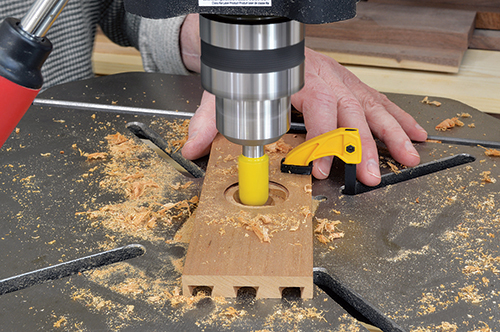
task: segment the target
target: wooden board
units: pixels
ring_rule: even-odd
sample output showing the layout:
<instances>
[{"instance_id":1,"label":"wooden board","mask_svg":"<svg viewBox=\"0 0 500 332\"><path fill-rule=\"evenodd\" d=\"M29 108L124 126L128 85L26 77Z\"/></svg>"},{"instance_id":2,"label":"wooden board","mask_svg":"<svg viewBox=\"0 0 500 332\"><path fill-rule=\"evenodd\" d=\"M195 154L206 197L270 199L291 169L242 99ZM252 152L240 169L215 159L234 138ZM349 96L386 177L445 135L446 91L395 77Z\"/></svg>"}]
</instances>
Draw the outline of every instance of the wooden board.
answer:
<instances>
[{"instance_id":1,"label":"wooden board","mask_svg":"<svg viewBox=\"0 0 500 332\"><path fill-rule=\"evenodd\" d=\"M493 113L500 113L500 96L498 92L500 84L500 52L477 50L468 49L465 54L460 70L458 74L445 74L432 72L403 70L399 69L387 69L375 67L359 66L345 66L362 81L375 89L385 92L389 92L432 96L455 99L484 112Z\"/></svg>"},{"instance_id":2,"label":"wooden board","mask_svg":"<svg viewBox=\"0 0 500 332\"><path fill-rule=\"evenodd\" d=\"M100 31L98 31L94 43L94 50L92 58L94 73L98 75L108 75L133 71L144 71L141 56L139 51L132 47L123 47L113 43Z\"/></svg>"},{"instance_id":3,"label":"wooden board","mask_svg":"<svg viewBox=\"0 0 500 332\"><path fill-rule=\"evenodd\" d=\"M382 67L410 69L450 73L457 73L463 58L464 51L451 49L429 48L424 53L420 47L387 45L352 41L347 43L330 40L326 41L320 38L309 38L305 41L307 46L333 58L340 63L346 65L360 65Z\"/></svg>"},{"instance_id":4,"label":"wooden board","mask_svg":"<svg viewBox=\"0 0 500 332\"><path fill-rule=\"evenodd\" d=\"M240 287L251 287L256 289L256 298L281 298L281 290L292 287L301 289L301 298L313 298L313 245L311 184L311 177L280 173L279 164L284 153L270 153L270 181L274 183L271 187L271 196L275 198L276 206L250 207L233 202L227 190L237 183L237 157L241 152L241 146L229 142L219 134L214 141L198 207L196 213L195 222L182 276L183 291L184 295L190 295L196 287L206 286L212 288L212 296L235 297ZM259 216L266 216L279 223L289 224L286 230L281 230L273 233L270 242L262 242L253 230L243 224ZM295 147L304 140L304 136L285 135L285 142ZM272 229L274 224L261 223L262 226ZM284 200L285 195L289 196Z\"/></svg>"},{"instance_id":5,"label":"wooden board","mask_svg":"<svg viewBox=\"0 0 500 332\"><path fill-rule=\"evenodd\" d=\"M473 49L491 50L500 51L500 31L494 30L490 30L476 29L475 31L469 47Z\"/></svg>"},{"instance_id":6,"label":"wooden board","mask_svg":"<svg viewBox=\"0 0 500 332\"><path fill-rule=\"evenodd\" d=\"M415 6L423 6L433 8L443 8L473 11L477 12L475 27L481 29L491 29L500 30L500 2L496 0L479 0L475 1L465 0L367 0L370 2Z\"/></svg>"},{"instance_id":7,"label":"wooden board","mask_svg":"<svg viewBox=\"0 0 500 332\"><path fill-rule=\"evenodd\" d=\"M416 7L409 11L407 6L361 2L357 6L357 17L349 21L320 25L307 25L306 30L306 45L317 50L334 54L342 63L440 71L447 72L457 72L464 53L467 48L473 31L475 12L446 9L432 9L421 7Z\"/></svg>"}]
</instances>

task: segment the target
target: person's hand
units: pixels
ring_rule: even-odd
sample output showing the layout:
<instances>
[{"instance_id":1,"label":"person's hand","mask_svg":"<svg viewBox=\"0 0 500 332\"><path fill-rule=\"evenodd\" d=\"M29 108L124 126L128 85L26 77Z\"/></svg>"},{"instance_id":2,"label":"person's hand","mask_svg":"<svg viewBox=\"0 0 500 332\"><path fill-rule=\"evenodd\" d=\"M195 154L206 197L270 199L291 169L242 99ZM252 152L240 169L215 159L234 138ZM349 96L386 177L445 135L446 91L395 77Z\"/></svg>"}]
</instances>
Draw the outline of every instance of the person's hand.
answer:
<instances>
[{"instance_id":1,"label":"person's hand","mask_svg":"<svg viewBox=\"0 0 500 332\"><path fill-rule=\"evenodd\" d=\"M305 85L303 89L292 96L292 105L303 113L308 139L340 127L349 127L358 128L361 137L362 149L362 161L357 168L357 179L366 185L373 186L380 183L379 157L372 133L385 143L394 159L407 166L415 166L420 162L420 158L411 141L424 141L427 137L426 131L408 114L388 100L386 96L369 87L363 83L352 73L331 58L306 48L305 77ZM184 146L182 152L187 159L196 159L208 153L212 141L217 133L215 122L215 97L205 91L199 108L190 123L188 140ZM314 161L313 176L319 179L325 179L329 174L332 161L331 156Z\"/></svg>"}]
</instances>

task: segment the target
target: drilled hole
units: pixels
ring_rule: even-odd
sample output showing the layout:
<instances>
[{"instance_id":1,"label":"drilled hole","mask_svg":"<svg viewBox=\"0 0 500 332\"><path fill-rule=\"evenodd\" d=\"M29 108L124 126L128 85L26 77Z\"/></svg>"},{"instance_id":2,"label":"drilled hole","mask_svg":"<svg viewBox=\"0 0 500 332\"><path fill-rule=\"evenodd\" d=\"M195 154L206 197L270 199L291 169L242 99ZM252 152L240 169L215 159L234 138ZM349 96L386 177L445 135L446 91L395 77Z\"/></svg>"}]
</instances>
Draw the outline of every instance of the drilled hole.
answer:
<instances>
[{"instance_id":1,"label":"drilled hole","mask_svg":"<svg viewBox=\"0 0 500 332\"><path fill-rule=\"evenodd\" d=\"M314 196L313 199L320 202L326 201L328 199L327 196L321 195L316 195L318 196Z\"/></svg>"},{"instance_id":2,"label":"drilled hole","mask_svg":"<svg viewBox=\"0 0 500 332\"><path fill-rule=\"evenodd\" d=\"M243 206L251 208L259 208L279 205L287 200L289 195L289 191L282 185L278 183L274 182L269 182L269 196L268 200L264 205L260 206L249 206L242 204L239 198L239 188L238 183L233 184L226 189L224 194L226 199L231 203L237 205Z\"/></svg>"},{"instance_id":3,"label":"drilled hole","mask_svg":"<svg viewBox=\"0 0 500 332\"><path fill-rule=\"evenodd\" d=\"M236 297L238 302L243 303L250 303L254 301L256 297L257 293L257 289L254 287L238 287L236 291Z\"/></svg>"},{"instance_id":4,"label":"drilled hole","mask_svg":"<svg viewBox=\"0 0 500 332\"><path fill-rule=\"evenodd\" d=\"M286 287L281 290L282 298L291 300L296 299L294 300L299 299L301 298L301 294L302 292L300 287Z\"/></svg>"},{"instance_id":5,"label":"drilled hole","mask_svg":"<svg viewBox=\"0 0 500 332\"><path fill-rule=\"evenodd\" d=\"M282 302L284 304L286 304L293 305L294 303L298 303L302 301L302 296L301 298L302 293L302 289L299 287L284 287L286 288L281 288Z\"/></svg>"},{"instance_id":6,"label":"drilled hole","mask_svg":"<svg viewBox=\"0 0 500 332\"><path fill-rule=\"evenodd\" d=\"M212 287L206 286L197 286L195 287L190 287L191 292L192 296L194 296L203 295L208 297L211 296L212 292Z\"/></svg>"}]
</instances>

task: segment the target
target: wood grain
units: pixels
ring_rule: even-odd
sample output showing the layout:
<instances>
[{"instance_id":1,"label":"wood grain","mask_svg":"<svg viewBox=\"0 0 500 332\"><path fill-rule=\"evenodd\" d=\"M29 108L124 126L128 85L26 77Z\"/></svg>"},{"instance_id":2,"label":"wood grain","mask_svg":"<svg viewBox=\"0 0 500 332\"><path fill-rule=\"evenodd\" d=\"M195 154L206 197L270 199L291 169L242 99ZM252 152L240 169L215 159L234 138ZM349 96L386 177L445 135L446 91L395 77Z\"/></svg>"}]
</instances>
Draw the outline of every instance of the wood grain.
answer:
<instances>
[{"instance_id":1,"label":"wood grain","mask_svg":"<svg viewBox=\"0 0 500 332\"><path fill-rule=\"evenodd\" d=\"M308 25L306 29L306 45L316 50L329 53L341 63L367 65L448 72L458 72L463 55L468 46L473 31L475 12L446 9L433 9L422 7L414 7L411 11L405 6L386 4L359 2L357 8L357 17L349 21L320 25Z\"/></svg>"},{"instance_id":2,"label":"wood grain","mask_svg":"<svg viewBox=\"0 0 500 332\"><path fill-rule=\"evenodd\" d=\"M457 73L463 58L464 51L448 49L427 49L424 53L420 47L387 45L363 42L348 42L326 41L320 38L309 38L305 41L307 46L333 58L337 61L342 64L374 66L379 67L398 68L449 73Z\"/></svg>"},{"instance_id":3,"label":"wood grain","mask_svg":"<svg viewBox=\"0 0 500 332\"><path fill-rule=\"evenodd\" d=\"M237 182L236 158L241 152L241 147L229 142L219 134L214 141L198 207L196 213L194 228L185 263L182 279L183 293L189 296L196 287L207 286L212 288L212 296L235 297L240 287L251 287L257 290L256 298L281 298L281 292L284 288L297 287L302 290L302 298L311 298L313 294L313 268L311 194L307 189L311 182L310 176L284 174L279 171L279 164L284 153L270 153L270 181L281 185L288 189L288 199L273 206L249 207L228 201L224 192ZM241 224L262 214L273 220L283 220L293 226L298 226L297 230L283 229L273 234L269 243L260 241L254 232ZM295 147L305 139L301 136L285 135L285 141Z\"/></svg>"},{"instance_id":4,"label":"wood grain","mask_svg":"<svg viewBox=\"0 0 500 332\"><path fill-rule=\"evenodd\" d=\"M119 73L134 71L144 71L141 56L139 51L132 47L123 47L113 43L100 31L98 31L94 43L94 50L92 58L94 73L98 75L109 75Z\"/></svg>"},{"instance_id":5,"label":"wood grain","mask_svg":"<svg viewBox=\"0 0 500 332\"><path fill-rule=\"evenodd\" d=\"M476 1L464 0L368 0L369 2L376 3L394 4L412 6L414 7L423 6L431 8L443 8L465 10L477 12L475 27L481 29L489 29L500 30L500 2L495 0L480 0Z\"/></svg>"},{"instance_id":6,"label":"wood grain","mask_svg":"<svg viewBox=\"0 0 500 332\"><path fill-rule=\"evenodd\" d=\"M500 31L492 30L476 29L475 31L469 47L473 49L491 50L500 51Z\"/></svg>"},{"instance_id":7,"label":"wood grain","mask_svg":"<svg viewBox=\"0 0 500 332\"><path fill-rule=\"evenodd\" d=\"M374 89L385 92L402 93L406 94L434 96L458 100L481 111L489 113L500 113L500 97L498 92L500 84L500 52L477 50L468 49L465 54L458 74L445 74L433 72L403 70L399 69L384 69L375 67L359 66L345 66L362 81Z\"/></svg>"},{"instance_id":8,"label":"wood grain","mask_svg":"<svg viewBox=\"0 0 500 332\"><path fill-rule=\"evenodd\" d=\"M473 30L473 24L475 17L475 12L446 9L432 9L424 7L414 7L411 11L405 6L363 2L357 4L357 16L351 20L321 25L307 25L306 30L306 36L311 37L350 41L358 41L394 45L399 45L454 49L466 49Z\"/></svg>"}]
</instances>

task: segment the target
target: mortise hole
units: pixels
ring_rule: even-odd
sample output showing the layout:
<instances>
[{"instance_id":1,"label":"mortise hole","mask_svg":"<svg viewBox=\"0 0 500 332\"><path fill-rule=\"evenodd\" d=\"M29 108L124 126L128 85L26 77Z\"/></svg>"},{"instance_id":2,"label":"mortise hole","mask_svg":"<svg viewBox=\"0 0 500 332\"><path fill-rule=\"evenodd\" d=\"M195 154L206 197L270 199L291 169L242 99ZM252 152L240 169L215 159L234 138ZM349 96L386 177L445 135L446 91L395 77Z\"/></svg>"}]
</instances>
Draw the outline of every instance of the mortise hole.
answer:
<instances>
[{"instance_id":1,"label":"mortise hole","mask_svg":"<svg viewBox=\"0 0 500 332\"><path fill-rule=\"evenodd\" d=\"M280 290L282 297L282 301L289 302L298 302L302 299L301 294L302 296L302 288L298 287L282 287L284 288L280 288Z\"/></svg>"},{"instance_id":2,"label":"mortise hole","mask_svg":"<svg viewBox=\"0 0 500 332\"><path fill-rule=\"evenodd\" d=\"M327 196L323 195L316 195L318 196L313 196L313 199L320 202L327 201L328 197L327 199Z\"/></svg>"},{"instance_id":3,"label":"mortise hole","mask_svg":"<svg viewBox=\"0 0 500 332\"><path fill-rule=\"evenodd\" d=\"M237 301L241 303L250 303L254 301L256 297L258 288L254 287L235 287L236 297Z\"/></svg>"},{"instance_id":4,"label":"mortise hole","mask_svg":"<svg viewBox=\"0 0 500 332\"><path fill-rule=\"evenodd\" d=\"M192 296L196 296L204 294L205 296L209 297L211 296L213 287L207 286L189 286L189 289Z\"/></svg>"},{"instance_id":5,"label":"mortise hole","mask_svg":"<svg viewBox=\"0 0 500 332\"><path fill-rule=\"evenodd\" d=\"M287 188L280 184L275 182L269 181L269 199L264 205L260 206L249 206L242 204L239 198L239 188L238 183L233 184L226 189L224 193L226 200L235 205L244 206L250 208L259 208L279 205L287 200L289 196L289 192Z\"/></svg>"}]
</instances>

